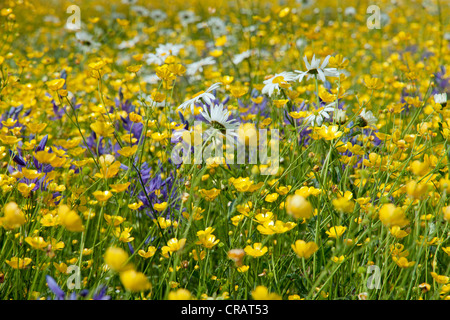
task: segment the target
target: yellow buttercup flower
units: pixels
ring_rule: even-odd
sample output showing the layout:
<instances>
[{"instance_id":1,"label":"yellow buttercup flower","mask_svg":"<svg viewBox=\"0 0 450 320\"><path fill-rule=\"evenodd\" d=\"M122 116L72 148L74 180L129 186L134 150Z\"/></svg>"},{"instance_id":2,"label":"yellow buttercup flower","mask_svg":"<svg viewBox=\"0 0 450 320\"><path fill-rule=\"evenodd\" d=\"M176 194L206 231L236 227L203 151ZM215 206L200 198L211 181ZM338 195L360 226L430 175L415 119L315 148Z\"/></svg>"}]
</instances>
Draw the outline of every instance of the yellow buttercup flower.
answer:
<instances>
[{"instance_id":1,"label":"yellow buttercup flower","mask_svg":"<svg viewBox=\"0 0 450 320\"><path fill-rule=\"evenodd\" d=\"M26 125L28 129L31 133L36 134L40 133L46 128L48 124L46 123L28 123Z\"/></svg>"},{"instance_id":2,"label":"yellow buttercup flower","mask_svg":"<svg viewBox=\"0 0 450 320\"><path fill-rule=\"evenodd\" d=\"M127 269L128 254L122 249L120 248L115 247L111 247L106 250L106 251L104 255L104 259L106 264L113 270L119 272L123 270Z\"/></svg>"},{"instance_id":3,"label":"yellow buttercup flower","mask_svg":"<svg viewBox=\"0 0 450 320\"><path fill-rule=\"evenodd\" d=\"M265 201L270 203L276 201L278 199L279 195L278 193L273 193L271 194L270 194L265 197Z\"/></svg>"},{"instance_id":4,"label":"yellow buttercup flower","mask_svg":"<svg viewBox=\"0 0 450 320\"><path fill-rule=\"evenodd\" d=\"M136 210L140 208L142 205L143 207L143 202L141 201L138 202L130 204L128 204L128 207L132 210Z\"/></svg>"},{"instance_id":5,"label":"yellow buttercup flower","mask_svg":"<svg viewBox=\"0 0 450 320\"><path fill-rule=\"evenodd\" d=\"M192 298L191 292L183 288L180 288L175 291L173 291L169 292L168 299L169 300L191 300Z\"/></svg>"},{"instance_id":6,"label":"yellow buttercup flower","mask_svg":"<svg viewBox=\"0 0 450 320\"><path fill-rule=\"evenodd\" d=\"M379 78L371 77L370 75L366 75L364 78L364 83L366 87L372 90L379 90L384 87L384 85Z\"/></svg>"},{"instance_id":7,"label":"yellow buttercup flower","mask_svg":"<svg viewBox=\"0 0 450 320\"><path fill-rule=\"evenodd\" d=\"M255 258L263 256L266 252L267 254L268 249L265 245L264 248L261 243L254 243L253 246L254 247L247 245L244 250L246 254Z\"/></svg>"},{"instance_id":8,"label":"yellow buttercup flower","mask_svg":"<svg viewBox=\"0 0 450 320\"><path fill-rule=\"evenodd\" d=\"M403 209L395 206L394 204L384 204L381 208L380 210L379 217L381 221L384 225L388 227L394 226L405 227L408 223L409 225L409 221L404 214Z\"/></svg>"},{"instance_id":9,"label":"yellow buttercup flower","mask_svg":"<svg viewBox=\"0 0 450 320\"><path fill-rule=\"evenodd\" d=\"M58 215L60 224L66 228L68 230L74 232L80 232L84 231L84 227L82 223L82 221L80 217L76 212L72 210L66 205L61 205L58 209Z\"/></svg>"},{"instance_id":10,"label":"yellow buttercup flower","mask_svg":"<svg viewBox=\"0 0 450 320\"><path fill-rule=\"evenodd\" d=\"M406 257L401 257L393 256L392 258L397 265L402 268L407 268L413 266L415 263L415 261L408 261Z\"/></svg>"},{"instance_id":11,"label":"yellow buttercup flower","mask_svg":"<svg viewBox=\"0 0 450 320\"><path fill-rule=\"evenodd\" d=\"M305 298L301 298L299 295L293 294L295 295L290 295L288 296L288 300L305 300Z\"/></svg>"},{"instance_id":12,"label":"yellow buttercup flower","mask_svg":"<svg viewBox=\"0 0 450 320\"><path fill-rule=\"evenodd\" d=\"M327 126L323 125L323 126L316 128L315 126L314 131L314 133L320 138L322 138L326 140L333 140L338 138L342 136L344 132L340 131L338 126Z\"/></svg>"},{"instance_id":13,"label":"yellow buttercup flower","mask_svg":"<svg viewBox=\"0 0 450 320\"><path fill-rule=\"evenodd\" d=\"M153 219L153 222L158 225L161 229L165 229L171 226L172 225L172 221L170 219L166 219L163 217L158 217L157 219Z\"/></svg>"},{"instance_id":14,"label":"yellow buttercup flower","mask_svg":"<svg viewBox=\"0 0 450 320\"><path fill-rule=\"evenodd\" d=\"M131 183L129 182L121 184L116 184L110 185L111 191L112 192L119 193L124 191L127 190Z\"/></svg>"},{"instance_id":15,"label":"yellow buttercup flower","mask_svg":"<svg viewBox=\"0 0 450 320\"><path fill-rule=\"evenodd\" d=\"M105 60L101 59L95 62L89 63L89 68L90 68L97 71L101 69L105 66L106 66L107 62Z\"/></svg>"},{"instance_id":16,"label":"yellow buttercup flower","mask_svg":"<svg viewBox=\"0 0 450 320\"><path fill-rule=\"evenodd\" d=\"M299 258L303 258L307 259L313 255L318 249L318 245L314 242L310 242L306 243L305 241L301 240L297 240L294 245L293 243L291 246L293 250Z\"/></svg>"},{"instance_id":17,"label":"yellow buttercup flower","mask_svg":"<svg viewBox=\"0 0 450 320\"><path fill-rule=\"evenodd\" d=\"M109 200L113 195L112 192L108 191L102 191L98 190L98 191L93 192L94 197L99 201L101 202L105 202Z\"/></svg>"},{"instance_id":18,"label":"yellow buttercup flower","mask_svg":"<svg viewBox=\"0 0 450 320\"><path fill-rule=\"evenodd\" d=\"M0 135L0 140L3 144L8 145L14 145L20 141L22 140L22 138L18 138L15 136Z\"/></svg>"},{"instance_id":19,"label":"yellow buttercup flower","mask_svg":"<svg viewBox=\"0 0 450 320\"><path fill-rule=\"evenodd\" d=\"M167 246L163 246L161 249L162 253L163 256L167 258L173 253L183 249L186 242L186 238L185 240L184 238L179 240L175 238L171 238L167 243Z\"/></svg>"},{"instance_id":20,"label":"yellow buttercup flower","mask_svg":"<svg viewBox=\"0 0 450 320\"><path fill-rule=\"evenodd\" d=\"M206 248L210 249L219 243L221 241L218 239L216 239L215 235L210 234L208 235L203 237L199 237L199 241L196 242L196 244L200 244Z\"/></svg>"},{"instance_id":21,"label":"yellow buttercup flower","mask_svg":"<svg viewBox=\"0 0 450 320\"><path fill-rule=\"evenodd\" d=\"M112 137L114 133L115 129L110 123L103 121L95 121L97 122L91 124L90 127L96 134L105 137Z\"/></svg>"},{"instance_id":22,"label":"yellow buttercup flower","mask_svg":"<svg viewBox=\"0 0 450 320\"><path fill-rule=\"evenodd\" d=\"M313 208L310 202L308 201L302 196L296 194L287 197L285 206L286 210L287 213L298 219L302 218L307 219L311 217L313 213Z\"/></svg>"},{"instance_id":23,"label":"yellow buttercup flower","mask_svg":"<svg viewBox=\"0 0 450 320\"><path fill-rule=\"evenodd\" d=\"M50 164L57 158L56 153L48 153L47 151L43 150L34 153L34 157L41 163L46 164Z\"/></svg>"},{"instance_id":24,"label":"yellow buttercup flower","mask_svg":"<svg viewBox=\"0 0 450 320\"><path fill-rule=\"evenodd\" d=\"M237 268L237 270L238 272L243 273L247 272L249 270L249 266L247 265L243 265Z\"/></svg>"},{"instance_id":25,"label":"yellow buttercup flower","mask_svg":"<svg viewBox=\"0 0 450 320\"><path fill-rule=\"evenodd\" d=\"M116 152L120 153L119 154L125 157L130 157L135 154L138 148L138 145L135 145L131 147L126 146Z\"/></svg>"},{"instance_id":26,"label":"yellow buttercup flower","mask_svg":"<svg viewBox=\"0 0 450 320\"><path fill-rule=\"evenodd\" d=\"M106 214L103 215L105 219L108 224L109 225L113 225L115 227L119 226L119 225L125 221L125 218L124 218L120 216L113 216Z\"/></svg>"},{"instance_id":27,"label":"yellow buttercup flower","mask_svg":"<svg viewBox=\"0 0 450 320\"><path fill-rule=\"evenodd\" d=\"M59 218L58 216L54 216L51 214L45 214L40 220L40 224L45 227L49 227L56 226L59 224Z\"/></svg>"},{"instance_id":28,"label":"yellow buttercup flower","mask_svg":"<svg viewBox=\"0 0 450 320\"><path fill-rule=\"evenodd\" d=\"M209 227L204 230L201 230L197 232L197 236L199 240L195 243L197 244L201 244L206 248L211 248L220 242L219 238L216 241L216 237L211 233L216 229L211 228L213 227Z\"/></svg>"},{"instance_id":29,"label":"yellow buttercup flower","mask_svg":"<svg viewBox=\"0 0 450 320\"><path fill-rule=\"evenodd\" d=\"M129 269L131 270L127 270L120 273L120 279L124 287L128 290L133 292L146 291L151 289L152 288L151 284L148 279L144 274L133 269Z\"/></svg>"},{"instance_id":30,"label":"yellow buttercup flower","mask_svg":"<svg viewBox=\"0 0 450 320\"><path fill-rule=\"evenodd\" d=\"M274 216L273 212L267 211L269 212L260 213L255 216L254 220L260 224L265 224L263 223L269 222L273 220Z\"/></svg>"},{"instance_id":31,"label":"yellow buttercup flower","mask_svg":"<svg viewBox=\"0 0 450 320\"><path fill-rule=\"evenodd\" d=\"M212 201L220 194L220 190L215 188L209 190L203 189L200 190L200 194L204 197L206 201Z\"/></svg>"},{"instance_id":32,"label":"yellow buttercup flower","mask_svg":"<svg viewBox=\"0 0 450 320\"><path fill-rule=\"evenodd\" d=\"M168 207L168 203L167 202L163 202L161 203L155 203L153 206L154 209L159 212L163 211Z\"/></svg>"},{"instance_id":33,"label":"yellow buttercup flower","mask_svg":"<svg viewBox=\"0 0 450 320\"><path fill-rule=\"evenodd\" d=\"M326 232L330 238L338 238L342 236L343 234L347 229L347 227L343 226L334 226L336 227L332 227L327 231Z\"/></svg>"},{"instance_id":34,"label":"yellow buttercup flower","mask_svg":"<svg viewBox=\"0 0 450 320\"><path fill-rule=\"evenodd\" d=\"M46 82L46 83L49 88L50 89L54 91L58 91L58 90L62 89L65 83L65 79L57 79Z\"/></svg>"},{"instance_id":35,"label":"yellow buttercup flower","mask_svg":"<svg viewBox=\"0 0 450 320\"><path fill-rule=\"evenodd\" d=\"M355 204L353 200L350 200L345 197L338 197L337 199L333 199L332 202L333 205L336 210L342 212L346 213L350 213L353 212L353 211Z\"/></svg>"},{"instance_id":36,"label":"yellow buttercup flower","mask_svg":"<svg viewBox=\"0 0 450 320\"><path fill-rule=\"evenodd\" d=\"M281 298L278 294L274 293L270 293L268 289L264 286L257 286L251 293L254 300L281 300Z\"/></svg>"},{"instance_id":37,"label":"yellow buttercup flower","mask_svg":"<svg viewBox=\"0 0 450 320\"><path fill-rule=\"evenodd\" d=\"M47 247L48 245L48 243L44 241L45 240L41 237L26 237L25 240L33 249L41 250Z\"/></svg>"},{"instance_id":38,"label":"yellow buttercup flower","mask_svg":"<svg viewBox=\"0 0 450 320\"><path fill-rule=\"evenodd\" d=\"M405 237L408 236L408 233L400 228L399 226L394 226L389 229L391 233L395 238L400 239Z\"/></svg>"},{"instance_id":39,"label":"yellow buttercup flower","mask_svg":"<svg viewBox=\"0 0 450 320\"><path fill-rule=\"evenodd\" d=\"M4 125L2 126L9 127L13 127L17 122L17 120L13 120L12 118L8 118L6 121L2 121L0 122Z\"/></svg>"},{"instance_id":40,"label":"yellow buttercup flower","mask_svg":"<svg viewBox=\"0 0 450 320\"><path fill-rule=\"evenodd\" d=\"M140 250L139 249L138 254L142 257L146 259L150 258L151 257L155 254L157 249L153 246L149 246L147 250L148 251Z\"/></svg>"},{"instance_id":41,"label":"yellow buttercup flower","mask_svg":"<svg viewBox=\"0 0 450 320\"><path fill-rule=\"evenodd\" d=\"M436 282L440 284L446 284L450 281L450 277L444 275L440 275L434 272L431 272L431 275Z\"/></svg>"},{"instance_id":42,"label":"yellow buttercup flower","mask_svg":"<svg viewBox=\"0 0 450 320\"><path fill-rule=\"evenodd\" d=\"M312 187L308 187L304 186L299 189L295 191L295 195L298 195L304 197L305 199L307 198L311 195L316 196L320 194L321 193L321 189L319 189Z\"/></svg>"},{"instance_id":43,"label":"yellow buttercup flower","mask_svg":"<svg viewBox=\"0 0 450 320\"><path fill-rule=\"evenodd\" d=\"M45 173L40 173L36 170L30 169L28 169L24 167L22 169L22 173L26 179L31 179L29 180L41 178L44 174Z\"/></svg>"},{"instance_id":44,"label":"yellow buttercup flower","mask_svg":"<svg viewBox=\"0 0 450 320\"><path fill-rule=\"evenodd\" d=\"M129 66L127 67L127 71L131 72L136 73L141 69L142 65L132 65L134 66Z\"/></svg>"},{"instance_id":45,"label":"yellow buttercup flower","mask_svg":"<svg viewBox=\"0 0 450 320\"><path fill-rule=\"evenodd\" d=\"M12 257L11 260L6 260L6 263L12 267L14 269L23 269L27 267L32 261L32 259L26 257L24 258Z\"/></svg>"},{"instance_id":46,"label":"yellow buttercup flower","mask_svg":"<svg viewBox=\"0 0 450 320\"><path fill-rule=\"evenodd\" d=\"M125 228L122 230L121 231L119 226L114 232L114 236L118 238L118 240L125 243L130 242L134 240L134 237L131 237L131 230L133 229L132 227L126 228Z\"/></svg>"},{"instance_id":47,"label":"yellow buttercup flower","mask_svg":"<svg viewBox=\"0 0 450 320\"><path fill-rule=\"evenodd\" d=\"M68 266L66 266L68 265L62 262L58 264L59 263L53 262L53 267L54 265L55 269L59 271L59 272L64 274L67 273Z\"/></svg>"},{"instance_id":48,"label":"yellow buttercup flower","mask_svg":"<svg viewBox=\"0 0 450 320\"><path fill-rule=\"evenodd\" d=\"M100 168L100 172L95 174L95 177L100 178L106 179L114 177L119 171L121 164L119 161L115 161L115 159L113 155L104 155L100 156L99 160Z\"/></svg>"},{"instance_id":49,"label":"yellow buttercup flower","mask_svg":"<svg viewBox=\"0 0 450 320\"><path fill-rule=\"evenodd\" d=\"M23 197L27 198L36 185L37 184L32 183L27 185L28 184L23 183L19 183L17 187L18 191L22 194Z\"/></svg>"},{"instance_id":50,"label":"yellow buttercup flower","mask_svg":"<svg viewBox=\"0 0 450 320\"><path fill-rule=\"evenodd\" d=\"M261 226L260 224L257 228L258 232L259 231L263 234L267 235L284 233L293 229L298 224L291 222L285 222L278 220L275 221L272 220L264 222Z\"/></svg>"},{"instance_id":51,"label":"yellow buttercup flower","mask_svg":"<svg viewBox=\"0 0 450 320\"><path fill-rule=\"evenodd\" d=\"M204 251L197 252L196 248L195 250L194 248L191 253L192 253L192 257L193 257L195 261L203 260L206 256L206 251L202 250Z\"/></svg>"},{"instance_id":52,"label":"yellow buttercup flower","mask_svg":"<svg viewBox=\"0 0 450 320\"><path fill-rule=\"evenodd\" d=\"M10 202L4 206L4 217L0 218L0 225L7 229L7 230L14 229L18 228L26 223L26 219L24 213L23 213L15 202Z\"/></svg>"}]
</instances>

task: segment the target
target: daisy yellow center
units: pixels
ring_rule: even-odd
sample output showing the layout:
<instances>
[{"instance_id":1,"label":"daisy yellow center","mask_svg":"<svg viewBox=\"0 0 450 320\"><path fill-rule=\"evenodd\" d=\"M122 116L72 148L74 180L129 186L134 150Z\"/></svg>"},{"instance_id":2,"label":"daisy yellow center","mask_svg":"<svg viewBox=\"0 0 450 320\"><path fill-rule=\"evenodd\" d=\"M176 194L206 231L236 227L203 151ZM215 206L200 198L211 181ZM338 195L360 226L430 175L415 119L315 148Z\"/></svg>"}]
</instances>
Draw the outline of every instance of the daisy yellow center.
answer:
<instances>
[{"instance_id":1,"label":"daisy yellow center","mask_svg":"<svg viewBox=\"0 0 450 320\"><path fill-rule=\"evenodd\" d=\"M272 81L272 83L277 84L281 84L285 82L285 80L283 76L279 76L275 77Z\"/></svg>"}]
</instances>

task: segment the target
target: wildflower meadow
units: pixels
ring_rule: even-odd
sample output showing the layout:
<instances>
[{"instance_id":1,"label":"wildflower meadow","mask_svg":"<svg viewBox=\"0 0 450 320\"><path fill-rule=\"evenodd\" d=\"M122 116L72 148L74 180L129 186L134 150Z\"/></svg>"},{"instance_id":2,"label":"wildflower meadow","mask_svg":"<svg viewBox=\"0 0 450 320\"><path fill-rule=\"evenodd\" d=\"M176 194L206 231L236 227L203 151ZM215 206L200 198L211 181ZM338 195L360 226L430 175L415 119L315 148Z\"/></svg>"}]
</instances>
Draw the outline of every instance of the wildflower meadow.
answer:
<instances>
[{"instance_id":1,"label":"wildflower meadow","mask_svg":"<svg viewBox=\"0 0 450 320\"><path fill-rule=\"evenodd\" d=\"M450 86L450 3L445 0L149 0L2 0L0 10L0 300L450 300L450 106L446 105Z\"/></svg>"}]
</instances>

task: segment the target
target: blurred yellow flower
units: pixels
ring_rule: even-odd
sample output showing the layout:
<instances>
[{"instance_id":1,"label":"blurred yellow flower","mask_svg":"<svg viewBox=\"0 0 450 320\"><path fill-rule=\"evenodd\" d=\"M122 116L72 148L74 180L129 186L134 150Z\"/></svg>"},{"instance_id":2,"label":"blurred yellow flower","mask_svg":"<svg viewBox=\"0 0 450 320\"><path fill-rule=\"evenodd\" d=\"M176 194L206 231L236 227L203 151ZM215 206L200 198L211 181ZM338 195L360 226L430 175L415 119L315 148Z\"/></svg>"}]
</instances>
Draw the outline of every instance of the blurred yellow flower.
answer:
<instances>
[{"instance_id":1,"label":"blurred yellow flower","mask_svg":"<svg viewBox=\"0 0 450 320\"><path fill-rule=\"evenodd\" d=\"M129 269L131 270L127 270L120 273L120 279L124 287L128 290L133 292L146 291L151 289L152 288L151 284L147 278L144 274L133 269Z\"/></svg>"},{"instance_id":2,"label":"blurred yellow flower","mask_svg":"<svg viewBox=\"0 0 450 320\"><path fill-rule=\"evenodd\" d=\"M270 293L268 289L264 286L257 286L251 293L254 300L281 300L281 298L278 294L274 293Z\"/></svg>"}]
</instances>

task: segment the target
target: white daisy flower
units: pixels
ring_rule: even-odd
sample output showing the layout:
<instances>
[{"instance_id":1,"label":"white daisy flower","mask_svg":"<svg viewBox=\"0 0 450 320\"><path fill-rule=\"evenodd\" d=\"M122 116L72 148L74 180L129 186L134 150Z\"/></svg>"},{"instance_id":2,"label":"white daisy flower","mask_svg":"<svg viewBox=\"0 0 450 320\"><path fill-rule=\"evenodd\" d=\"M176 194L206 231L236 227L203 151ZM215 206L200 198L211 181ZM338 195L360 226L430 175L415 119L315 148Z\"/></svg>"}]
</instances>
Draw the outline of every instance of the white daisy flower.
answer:
<instances>
[{"instance_id":1,"label":"white daisy flower","mask_svg":"<svg viewBox=\"0 0 450 320\"><path fill-rule=\"evenodd\" d=\"M60 23L60 21L59 17L52 15L48 15L44 17L44 22L47 22L56 24Z\"/></svg>"},{"instance_id":2,"label":"white daisy flower","mask_svg":"<svg viewBox=\"0 0 450 320\"><path fill-rule=\"evenodd\" d=\"M275 89L278 91L280 90L280 84L287 84L287 83L295 80L295 74L291 72L281 72L283 73L276 74L272 77L262 82L266 85L262 88L262 94L267 94L270 96L272 95Z\"/></svg>"},{"instance_id":3,"label":"white daisy flower","mask_svg":"<svg viewBox=\"0 0 450 320\"><path fill-rule=\"evenodd\" d=\"M253 50L247 50L239 54L237 54L235 55L232 60L233 64L237 65L241 63L244 60L248 58L253 54Z\"/></svg>"},{"instance_id":4,"label":"white daisy flower","mask_svg":"<svg viewBox=\"0 0 450 320\"><path fill-rule=\"evenodd\" d=\"M232 129L238 129L240 124L234 119L229 119L230 115L230 112L224 108L223 104L216 105L212 104L208 113L208 110L202 110L201 114L209 123L214 129L217 129L222 132L223 130Z\"/></svg>"},{"instance_id":5,"label":"white daisy flower","mask_svg":"<svg viewBox=\"0 0 450 320\"><path fill-rule=\"evenodd\" d=\"M160 56L165 56L167 57L169 55L177 56L181 50L182 49L184 48L184 45L180 44L176 44L168 43L166 44L160 44L157 49L156 47L155 53Z\"/></svg>"},{"instance_id":6,"label":"white daisy flower","mask_svg":"<svg viewBox=\"0 0 450 320\"><path fill-rule=\"evenodd\" d=\"M147 64L152 65L150 64L162 65L167 57L170 55L177 56L182 48L185 46L178 44L166 43L168 44L160 44L157 49L156 47L155 53L150 53L146 54L145 58Z\"/></svg>"},{"instance_id":7,"label":"white daisy flower","mask_svg":"<svg viewBox=\"0 0 450 320\"><path fill-rule=\"evenodd\" d=\"M444 93L440 94L436 94L434 95L434 99L435 103L439 104L443 107L445 107L447 104L447 93Z\"/></svg>"},{"instance_id":8,"label":"white daisy flower","mask_svg":"<svg viewBox=\"0 0 450 320\"><path fill-rule=\"evenodd\" d=\"M221 84L220 82L212 85L205 91L201 91L197 93L190 99L182 103L177 109L181 109L184 110L189 107L191 108L191 112L194 113L195 102L196 103L197 103L201 100L205 103L209 105L211 105L213 99L214 101L215 97L211 92L218 88Z\"/></svg>"},{"instance_id":9,"label":"white daisy flower","mask_svg":"<svg viewBox=\"0 0 450 320\"><path fill-rule=\"evenodd\" d=\"M160 81L159 77L155 74L150 74L148 75L143 75L142 77L142 81L149 84L156 84Z\"/></svg>"},{"instance_id":10,"label":"white daisy flower","mask_svg":"<svg viewBox=\"0 0 450 320\"><path fill-rule=\"evenodd\" d=\"M135 5L131 7L130 10L137 13L139 15L145 17L149 17L150 13L150 11L144 7L136 5Z\"/></svg>"},{"instance_id":11,"label":"white daisy flower","mask_svg":"<svg viewBox=\"0 0 450 320\"><path fill-rule=\"evenodd\" d=\"M92 35L84 31L80 31L75 33L75 36L78 41L79 46L81 50L85 53L92 52L99 49L101 45L101 44L95 41Z\"/></svg>"},{"instance_id":12,"label":"white daisy flower","mask_svg":"<svg viewBox=\"0 0 450 320\"><path fill-rule=\"evenodd\" d=\"M234 137L237 137L237 131L239 127L240 123L234 119L230 119L230 112L224 108L223 104L218 105L211 105L210 110L204 110L200 113L209 124L210 128L205 133L207 136L207 140L210 136L214 138L218 135L232 141Z\"/></svg>"},{"instance_id":13,"label":"white daisy flower","mask_svg":"<svg viewBox=\"0 0 450 320\"><path fill-rule=\"evenodd\" d=\"M129 40L125 41L123 41L118 45L118 49L120 50L128 48L134 48L136 45L138 43L143 40L144 40L144 37L138 35L133 38Z\"/></svg>"},{"instance_id":14,"label":"white daisy flower","mask_svg":"<svg viewBox=\"0 0 450 320\"><path fill-rule=\"evenodd\" d=\"M151 11L149 15L151 19L155 21L155 22L159 22L163 21L167 19L167 15L164 11L156 9L156 10Z\"/></svg>"},{"instance_id":15,"label":"white daisy flower","mask_svg":"<svg viewBox=\"0 0 450 320\"><path fill-rule=\"evenodd\" d=\"M346 113L345 111L340 109L336 109L335 111L334 109L334 118L335 122L341 124L345 123L346 119Z\"/></svg>"},{"instance_id":16,"label":"white daisy flower","mask_svg":"<svg viewBox=\"0 0 450 320\"><path fill-rule=\"evenodd\" d=\"M164 63L165 59L157 55L152 53L148 53L147 55L146 53L145 60L148 65L156 64L154 65L161 65Z\"/></svg>"},{"instance_id":17,"label":"white daisy flower","mask_svg":"<svg viewBox=\"0 0 450 320\"><path fill-rule=\"evenodd\" d=\"M355 8L351 6L349 8L348 6L345 10L344 14L347 16L355 16L356 14L357 13Z\"/></svg>"},{"instance_id":18,"label":"white daisy flower","mask_svg":"<svg viewBox=\"0 0 450 320\"><path fill-rule=\"evenodd\" d=\"M185 27L189 24L195 22L199 19L193 11L189 10L184 10L186 11L180 11L178 14L178 16L182 25Z\"/></svg>"},{"instance_id":19,"label":"white daisy flower","mask_svg":"<svg viewBox=\"0 0 450 320\"><path fill-rule=\"evenodd\" d=\"M207 24L211 29L214 36L219 36L223 35L227 33L226 25L224 21L217 17L211 17L207 22Z\"/></svg>"},{"instance_id":20,"label":"white daisy flower","mask_svg":"<svg viewBox=\"0 0 450 320\"><path fill-rule=\"evenodd\" d=\"M328 112L332 112L335 110L334 107L336 103L337 102L334 102L327 105L316 110L309 116L304 119L306 125L316 126L322 126L324 119L330 119L331 117Z\"/></svg>"},{"instance_id":21,"label":"white daisy flower","mask_svg":"<svg viewBox=\"0 0 450 320\"><path fill-rule=\"evenodd\" d=\"M302 48L302 47L306 46L307 43L306 40L305 40L301 38L300 38L296 40L296 45L298 48Z\"/></svg>"},{"instance_id":22,"label":"white daisy flower","mask_svg":"<svg viewBox=\"0 0 450 320\"><path fill-rule=\"evenodd\" d=\"M198 71L202 72L203 71L203 67L207 65L213 65L215 64L215 60L211 57L207 57L196 62L190 64L186 66L186 75L191 76L195 75Z\"/></svg>"},{"instance_id":23,"label":"white daisy flower","mask_svg":"<svg viewBox=\"0 0 450 320\"><path fill-rule=\"evenodd\" d=\"M371 127L376 128L375 123L376 125L377 120L371 111L366 111L365 107L361 112L359 116L357 118L356 122L360 127L364 127L368 126Z\"/></svg>"},{"instance_id":24,"label":"white daisy flower","mask_svg":"<svg viewBox=\"0 0 450 320\"><path fill-rule=\"evenodd\" d=\"M296 70L294 71L300 74L296 77L300 83L306 75L308 80L313 77L317 77L324 82L326 81L326 77L339 77L339 71L335 68L326 68L327 65L331 56L329 54L325 59L320 66L321 59L316 59L314 55L311 61L311 65L308 61L306 55L304 58L305 65L308 71L302 71Z\"/></svg>"}]
</instances>

